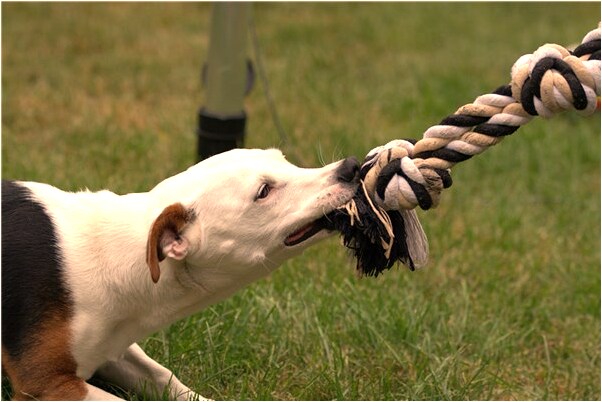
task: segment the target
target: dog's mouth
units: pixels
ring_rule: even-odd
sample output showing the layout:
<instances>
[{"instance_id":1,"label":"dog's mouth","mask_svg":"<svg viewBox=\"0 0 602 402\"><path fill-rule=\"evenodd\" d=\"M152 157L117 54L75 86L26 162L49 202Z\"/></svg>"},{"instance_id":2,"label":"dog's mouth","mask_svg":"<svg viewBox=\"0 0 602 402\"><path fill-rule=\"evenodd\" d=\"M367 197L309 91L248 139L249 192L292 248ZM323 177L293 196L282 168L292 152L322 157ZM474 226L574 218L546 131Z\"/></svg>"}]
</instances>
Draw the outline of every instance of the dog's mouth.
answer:
<instances>
[{"instance_id":1,"label":"dog's mouth","mask_svg":"<svg viewBox=\"0 0 602 402\"><path fill-rule=\"evenodd\" d=\"M332 226L327 216L324 216L303 226L288 236L284 239L284 244L289 247L297 245L311 238L323 230L332 230Z\"/></svg>"},{"instance_id":2,"label":"dog's mouth","mask_svg":"<svg viewBox=\"0 0 602 402\"><path fill-rule=\"evenodd\" d=\"M320 233L325 231L332 232L340 229L341 217L348 221L348 216L345 214L340 212L342 207L353 198L357 190L357 185L354 181L356 185L347 192L342 192L336 200L339 207L335 207L332 203L328 211L322 211L323 215L316 219L296 229L284 239L284 245L290 247L298 245L312 238Z\"/></svg>"}]
</instances>

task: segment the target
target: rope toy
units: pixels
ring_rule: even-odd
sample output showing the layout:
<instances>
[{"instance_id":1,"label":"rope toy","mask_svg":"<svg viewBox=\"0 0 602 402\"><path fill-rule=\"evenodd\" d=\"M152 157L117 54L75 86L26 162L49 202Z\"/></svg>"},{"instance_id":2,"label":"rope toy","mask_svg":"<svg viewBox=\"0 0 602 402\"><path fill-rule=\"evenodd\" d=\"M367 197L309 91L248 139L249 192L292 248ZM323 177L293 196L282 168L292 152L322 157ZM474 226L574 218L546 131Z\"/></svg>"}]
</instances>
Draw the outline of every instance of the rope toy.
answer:
<instances>
[{"instance_id":1,"label":"rope toy","mask_svg":"<svg viewBox=\"0 0 602 402\"><path fill-rule=\"evenodd\" d=\"M412 270L426 264L428 257L428 242L414 209L418 206L425 211L437 207L442 190L452 185L450 170L455 164L469 159L501 141L537 116L549 118L565 110L574 110L581 115L592 115L597 109L600 93L600 45L601 31L599 23L598 28L589 32L578 47L572 51L555 44L545 44L533 53L521 56L512 67L510 84L499 87L491 93L477 97L472 103L463 106L438 124L427 129L420 140L395 140L371 150L363 161L360 172L362 183L351 202L329 215L331 229L340 231L344 245L352 251L357 261L359 275L376 276L399 261Z\"/></svg>"}]
</instances>

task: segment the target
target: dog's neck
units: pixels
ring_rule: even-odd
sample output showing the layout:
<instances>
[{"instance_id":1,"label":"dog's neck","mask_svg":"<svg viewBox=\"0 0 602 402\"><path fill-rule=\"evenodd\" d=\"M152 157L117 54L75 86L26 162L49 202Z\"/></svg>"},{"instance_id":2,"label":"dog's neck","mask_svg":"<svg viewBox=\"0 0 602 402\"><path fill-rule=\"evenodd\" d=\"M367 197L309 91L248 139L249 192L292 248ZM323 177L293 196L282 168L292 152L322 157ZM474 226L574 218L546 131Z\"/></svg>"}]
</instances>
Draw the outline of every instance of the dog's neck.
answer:
<instances>
[{"instance_id":1,"label":"dog's neck","mask_svg":"<svg viewBox=\"0 0 602 402\"><path fill-rule=\"evenodd\" d=\"M146 260L146 245L149 229L164 206L157 204L156 198L144 193L119 196L105 191L104 194L76 193L69 197L62 196L54 209L57 220L66 215L72 215L68 221L75 221L73 215L77 214L78 225L62 226L65 258L68 263L65 274L72 285L72 297L78 306L74 311L81 316L73 320L83 338L74 340L91 350L100 344L111 345L111 351L99 351L99 355L104 354L120 353L124 348L175 321L197 311L214 300L213 296L201 287L190 286L184 281L186 273L185 262L166 259L161 262L161 277L157 283L153 283ZM104 320L103 328L109 329L110 333L90 336L89 329L98 327L93 321ZM116 342L101 342L109 336Z\"/></svg>"}]
</instances>

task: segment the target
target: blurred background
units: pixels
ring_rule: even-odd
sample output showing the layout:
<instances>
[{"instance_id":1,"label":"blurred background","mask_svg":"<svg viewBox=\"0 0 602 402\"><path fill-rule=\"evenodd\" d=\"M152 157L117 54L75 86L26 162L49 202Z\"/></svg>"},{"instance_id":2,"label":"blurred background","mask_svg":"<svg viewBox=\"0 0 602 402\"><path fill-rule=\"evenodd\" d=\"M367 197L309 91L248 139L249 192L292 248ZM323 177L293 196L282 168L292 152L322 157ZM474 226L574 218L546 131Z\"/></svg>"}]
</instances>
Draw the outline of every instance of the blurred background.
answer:
<instances>
[{"instance_id":1,"label":"blurred background","mask_svg":"<svg viewBox=\"0 0 602 402\"><path fill-rule=\"evenodd\" d=\"M547 121L538 118L492 149L456 167L452 173L454 183L435 210L419 213L430 241L430 264L416 273L400 267L375 279L356 278L352 260L334 237L286 264L278 272L231 298L141 342L149 355L172 369L182 381L205 396L216 399L393 400L416 399L555 399L600 400L600 114L587 118L568 113ZM255 62L259 56L283 129L277 129L262 79L244 100L248 118L245 147L281 147L292 162L313 168L353 154L361 159L372 148L397 138L420 138L423 132L465 103L510 81L510 68L517 58L545 43L576 44L599 23L601 3L254 3L247 55ZM43 181L67 190L108 188L118 193L143 191L195 163L197 113L205 98L200 71L207 57L212 4L206 3L2 3L2 178Z\"/></svg>"}]
</instances>

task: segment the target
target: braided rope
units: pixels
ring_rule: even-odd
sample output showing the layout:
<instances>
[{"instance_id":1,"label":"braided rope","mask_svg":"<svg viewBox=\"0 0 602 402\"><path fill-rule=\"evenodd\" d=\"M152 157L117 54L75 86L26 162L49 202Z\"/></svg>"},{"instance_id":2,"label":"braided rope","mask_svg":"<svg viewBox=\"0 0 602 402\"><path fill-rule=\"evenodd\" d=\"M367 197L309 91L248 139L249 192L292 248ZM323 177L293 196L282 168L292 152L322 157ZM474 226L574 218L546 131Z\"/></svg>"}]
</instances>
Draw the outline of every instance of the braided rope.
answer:
<instances>
[{"instance_id":1,"label":"braided rope","mask_svg":"<svg viewBox=\"0 0 602 402\"><path fill-rule=\"evenodd\" d=\"M367 191L378 205L386 210L411 210L418 206L426 211L438 205L442 190L451 186L450 167L483 152L538 116L549 118L565 110L573 110L582 115L589 115L595 112L597 107L597 98L600 94L600 44L601 32L600 25L585 36L580 45L572 52L557 44L546 44L533 53L520 57L511 69L511 83L479 97L473 102L459 108L456 112L425 131L421 140L395 140L371 150L364 161L361 172Z\"/></svg>"}]
</instances>

